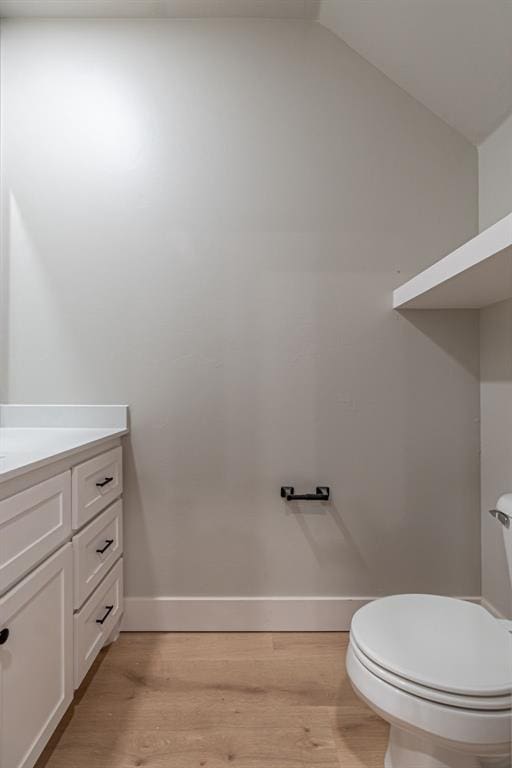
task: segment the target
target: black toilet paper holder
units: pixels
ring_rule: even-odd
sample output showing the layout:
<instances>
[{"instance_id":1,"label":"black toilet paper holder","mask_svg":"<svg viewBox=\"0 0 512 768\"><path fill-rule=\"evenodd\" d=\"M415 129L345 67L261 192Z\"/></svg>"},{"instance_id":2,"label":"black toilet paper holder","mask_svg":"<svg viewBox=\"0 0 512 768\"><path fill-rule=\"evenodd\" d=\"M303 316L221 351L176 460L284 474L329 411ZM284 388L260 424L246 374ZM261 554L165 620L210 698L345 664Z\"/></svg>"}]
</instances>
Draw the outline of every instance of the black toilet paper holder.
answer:
<instances>
[{"instance_id":1,"label":"black toilet paper holder","mask_svg":"<svg viewBox=\"0 0 512 768\"><path fill-rule=\"evenodd\" d=\"M295 488L292 486L281 486L281 497L287 501L328 501L330 497L330 488L327 486L316 486L316 493L299 494L295 494Z\"/></svg>"}]
</instances>

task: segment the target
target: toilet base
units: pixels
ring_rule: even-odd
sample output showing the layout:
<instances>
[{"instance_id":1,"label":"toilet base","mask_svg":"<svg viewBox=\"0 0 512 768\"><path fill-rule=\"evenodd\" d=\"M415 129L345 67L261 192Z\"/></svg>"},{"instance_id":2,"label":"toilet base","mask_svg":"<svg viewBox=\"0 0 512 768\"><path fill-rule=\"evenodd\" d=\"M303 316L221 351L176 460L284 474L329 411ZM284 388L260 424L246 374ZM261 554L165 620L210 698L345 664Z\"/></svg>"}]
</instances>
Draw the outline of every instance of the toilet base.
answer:
<instances>
[{"instance_id":1,"label":"toilet base","mask_svg":"<svg viewBox=\"0 0 512 768\"><path fill-rule=\"evenodd\" d=\"M395 726L391 726L389 741L384 764L385 768L510 768L510 756L496 757L481 757L462 752L455 751L443 748L434 743Z\"/></svg>"}]
</instances>

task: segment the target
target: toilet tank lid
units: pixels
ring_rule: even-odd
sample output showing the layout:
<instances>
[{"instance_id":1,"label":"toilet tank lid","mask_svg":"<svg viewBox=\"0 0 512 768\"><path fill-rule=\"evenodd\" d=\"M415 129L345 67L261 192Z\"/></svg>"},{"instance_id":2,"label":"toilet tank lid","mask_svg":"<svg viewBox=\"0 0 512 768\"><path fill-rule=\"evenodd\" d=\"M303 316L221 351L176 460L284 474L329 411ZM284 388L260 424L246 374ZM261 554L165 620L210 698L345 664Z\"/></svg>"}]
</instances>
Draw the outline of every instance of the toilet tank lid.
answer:
<instances>
[{"instance_id":1,"label":"toilet tank lid","mask_svg":"<svg viewBox=\"0 0 512 768\"><path fill-rule=\"evenodd\" d=\"M362 652L382 668L413 682L449 693L477 696L499 696L512 692L512 636L493 616L480 606L460 599L430 595L412 594L387 597L376 600L361 608L352 618L351 633Z\"/></svg>"}]
</instances>

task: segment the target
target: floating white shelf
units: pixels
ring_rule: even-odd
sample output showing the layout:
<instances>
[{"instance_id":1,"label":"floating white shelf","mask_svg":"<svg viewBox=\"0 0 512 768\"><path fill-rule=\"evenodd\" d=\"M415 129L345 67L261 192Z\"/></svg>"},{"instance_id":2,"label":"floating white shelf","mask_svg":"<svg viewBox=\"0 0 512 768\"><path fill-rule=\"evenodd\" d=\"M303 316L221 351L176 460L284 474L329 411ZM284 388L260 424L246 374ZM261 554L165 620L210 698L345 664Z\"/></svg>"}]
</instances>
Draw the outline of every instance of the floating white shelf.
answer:
<instances>
[{"instance_id":1,"label":"floating white shelf","mask_svg":"<svg viewBox=\"0 0 512 768\"><path fill-rule=\"evenodd\" d=\"M460 308L481 308L512 297L512 213L460 247L395 290L393 294L393 308L398 309L437 309Z\"/></svg>"}]
</instances>

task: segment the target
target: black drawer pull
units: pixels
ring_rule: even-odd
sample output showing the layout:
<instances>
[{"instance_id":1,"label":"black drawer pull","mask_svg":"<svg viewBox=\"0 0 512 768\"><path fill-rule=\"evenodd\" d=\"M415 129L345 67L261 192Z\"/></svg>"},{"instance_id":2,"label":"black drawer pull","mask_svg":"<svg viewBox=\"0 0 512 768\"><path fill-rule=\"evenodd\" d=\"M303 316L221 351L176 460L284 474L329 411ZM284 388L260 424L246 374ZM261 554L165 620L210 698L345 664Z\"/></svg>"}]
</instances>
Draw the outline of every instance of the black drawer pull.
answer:
<instances>
[{"instance_id":1,"label":"black drawer pull","mask_svg":"<svg viewBox=\"0 0 512 768\"><path fill-rule=\"evenodd\" d=\"M106 620L114 608L113 604L112 605L106 606L106 612L102 618L100 619L96 619L96 623L102 625Z\"/></svg>"},{"instance_id":2,"label":"black drawer pull","mask_svg":"<svg viewBox=\"0 0 512 768\"><path fill-rule=\"evenodd\" d=\"M7 641L9 637L10 632L8 628L5 628L0 631L0 645L4 645Z\"/></svg>"},{"instance_id":3,"label":"black drawer pull","mask_svg":"<svg viewBox=\"0 0 512 768\"><path fill-rule=\"evenodd\" d=\"M105 477L105 479L103 481L99 482L96 483L96 486L100 488L101 488L107 485L111 482L112 482L114 478L112 477Z\"/></svg>"},{"instance_id":4,"label":"black drawer pull","mask_svg":"<svg viewBox=\"0 0 512 768\"><path fill-rule=\"evenodd\" d=\"M96 553L102 554L114 543L114 539L107 539L109 540L105 540L106 544L103 548L96 549Z\"/></svg>"}]
</instances>

